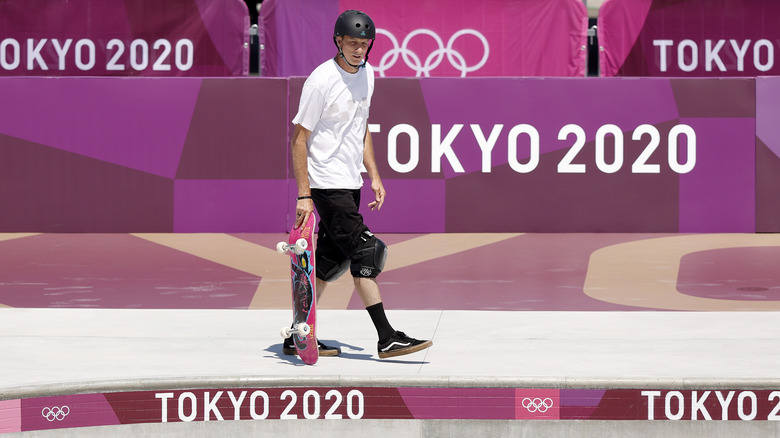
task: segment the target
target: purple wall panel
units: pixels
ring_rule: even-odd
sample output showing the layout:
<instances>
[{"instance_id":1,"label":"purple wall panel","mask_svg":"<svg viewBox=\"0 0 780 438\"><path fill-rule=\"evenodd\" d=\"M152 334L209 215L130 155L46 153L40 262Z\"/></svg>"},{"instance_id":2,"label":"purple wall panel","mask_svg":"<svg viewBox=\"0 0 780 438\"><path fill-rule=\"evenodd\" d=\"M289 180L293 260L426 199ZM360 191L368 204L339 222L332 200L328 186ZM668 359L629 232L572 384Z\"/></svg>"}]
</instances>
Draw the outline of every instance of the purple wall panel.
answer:
<instances>
[{"instance_id":1,"label":"purple wall panel","mask_svg":"<svg viewBox=\"0 0 780 438\"><path fill-rule=\"evenodd\" d=\"M287 85L285 80L260 80L252 78L205 81L200 89L196 107L190 115L189 127L176 174L176 179L287 179L287 169L284 164L287 156L287 138L286 127L289 123L285 116L287 96Z\"/></svg>"},{"instance_id":2,"label":"purple wall panel","mask_svg":"<svg viewBox=\"0 0 780 438\"><path fill-rule=\"evenodd\" d=\"M555 151L542 155L539 168L528 174L519 174L505 165L494 169L490 175L472 173L447 180L447 232L470 232L475 228L490 232L677 232L678 207L678 178L670 173L658 175L634 175L626 170L608 175L596 172L581 174L559 174L556 165L563 160L566 151ZM581 154L594 156L594 142L587 142L582 150ZM582 163L591 168L596 167L593 160Z\"/></svg>"},{"instance_id":3,"label":"purple wall panel","mask_svg":"<svg viewBox=\"0 0 780 438\"><path fill-rule=\"evenodd\" d=\"M0 134L0 228L1 232L125 232L129 231L146 232L170 232L173 215L173 181L159 176L66 151Z\"/></svg>"},{"instance_id":4,"label":"purple wall panel","mask_svg":"<svg viewBox=\"0 0 780 438\"><path fill-rule=\"evenodd\" d=\"M756 81L756 232L780 232L780 196L778 196L778 187L780 187L780 122L780 81L779 77L758 77Z\"/></svg>"},{"instance_id":5,"label":"purple wall panel","mask_svg":"<svg viewBox=\"0 0 780 438\"><path fill-rule=\"evenodd\" d=\"M381 212L362 211L375 232L731 232L780 231L780 205L775 194L780 178L780 134L777 125L780 79L651 79L423 78L379 78L372 108L371 127L379 168L389 196ZM5 104L0 111L0 231L107 232L283 232L290 228L295 191L289 163L290 120L297 109L303 79L241 78L228 79L122 78L3 78L0 85ZM372 192L365 186L362 205L367 204ZM674 143L679 153L669 155Z\"/></svg>"},{"instance_id":6,"label":"purple wall panel","mask_svg":"<svg viewBox=\"0 0 780 438\"><path fill-rule=\"evenodd\" d=\"M605 79L582 80L515 78L511 79L472 79L461 81L456 79L426 80L422 83L431 123L443 125L445 131L455 124L479 124L486 137L497 123L505 126L493 151L493 165L507 164L507 134L510 128L519 124L530 124L540 133L540 151L546 153L566 148L568 143L556 141L560 128L572 122L583 128L591 140L601 124L610 123L629 129L644 123L654 124L676 119L678 115L671 88L666 80L646 80L639 86L631 82ZM481 170L481 151L467 126L458 138L458 157L463 156L467 174ZM636 104L642 102L641 106L628 111L622 109ZM446 176L452 176L451 168L444 166ZM528 150L520 147L520 154ZM518 154L519 159L528 158Z\"/></svg>"},{"instance_id":7,"label":"purple wall panel","mask_svg":"<svg viewBox=\"0 0 780 438\"><path fill-rule=\"evenodd\" d=\"M0 91L4 104L0 106L0 133L57 148L66 151L169 178L174 178L202 81L200 78L189 78L148 80L105 78L48 78L25 77L21 78L3 78L0 82Z\"/></svg>"},{"instance_id":8,"label":"purple wall panel","mask_svg":"<svg viewBox=\"0 0 780 438\"><path fill-rule=\"evenodd\" d=\"M512 79L421 79L422 96L405 90L415 89L412 83L392 82L391 92L377 92L373 108L391 108L372 112L372 120L381 127L373 137L376 145L387 154L378 153L384 178L445 179L446 185L445 232L504 231L565 232L578 231L679 232L682 212L685 231L754 231L753 203L753 162L755 103L754 83L749 78L723 81L647 79L636 81L617 79L581 80L516 78ZM686 124L696 140L696 165L689 169L677 170L668 155L670 135L680 139L679 149L685 148L687 136L675 133ZM410 140L410 134L392 135L400 123L407 124L420 141ZM615 160L615 135L621 136L622 164ZM655 144L641 132L650 125L659 138ZM634 167L644 163L656 168L652 173ZM531 165L531 152L535 147L537 163ZM673 160L685 164L685 155ZM518 127L524 134L510 135ZM727 97L708 97L719 93ZM387 83L379 81L378 90Z\"/></svg>"},{"instance_id":9,"label":"purple wall panel","mask_svg":"<svg viewBox=\"0 0 780 438\"><path fill-rule=\"evenodd\" d=\"M662 231L676 228L676 179L667 174L643 178L632 178L625 168L617 174L606 175L595 168L593 136L600 126L611 122L626 131L644 123L659 124L679 117L667 81L645 81L643 88L626 81L593 80L585 81L547 79L505 79L456 81L450 80L422 81L431 124L439 124L443 133L450 132L455 124L465 125L452 143L453 154L464 168L460 173L452 168L453 159L442 159L441 173L447 180L446 226L442 231L454 232L483 231L627 231L634 229L645 231ZM575 124L584 130L586 143L575 161L586 166L584 174L561 174L558 165L575 141L558 141L559 132L566 124ZM520 173L509 167L509 156L514 155L520 163L528 163L531 141L522 134L517 140L517 151L510 150L510 129L521 124L530 126L538 133L539 165L526 173ZM473 127L476 123L486 139L498 124L502 126L487 167ZM637 101L645 103L633 111L621 110ZM655 207L642 200L649 196L657 200ZM666 186L666 197L652 196Z\"/></svg>"},{"instance_id":10,"label":"purple wall panel","mask_svg":"<svg viewBox=\"0 0 780 438\"><path fill-rule=\"evenodd\" d=\"M370 211L365 206L374 199L374 195L367 180L362 190L361 197L362 202L361 211L367 224L374 230L386 232L403 232L426 233L439 232L446 227L446 210L445 206L447 202L445 181L438 179L423 179L419 180L401 179L383 179L383 184L387 193L386 202L380 211Z\"/></svg>"},{"instance_id":11,"label":"purple wall panel","mask_svg":"<svg viewBox=\"0 0 780 438\"><path fill-rule=\"evenodd\" d=\"M0 82L4 105L0 105L0 212L0 231L95 232L148 232L279 231L285 228L284 216L286 192L287 123L286 119L287 81L282 79L94 78L3 78Z\"/></svg>"},{"instance_id":12,"label":"purple wall panel","mask_svg":"<svg viewBox=\"0 0 780 438\"><path fill-rule=\"evenodd\" d=\"M738 119L713 119L681 119L681 121L694 128L697 133L697 162L695 171L680 177L680 219L679 232L755 232L755 132L755 120L750 118ZM724 130L724 124L729 128Z\"/></svg>"},{"instance_id":13,"label":"purple wall panel","mask_svg":"<svg viewBox=\"0 0 780 438\"><path fill-rule=\"evenodd\" d=\"M175 185L174 232L256 232L260 230L280 230L285 224L287 208L287 200L286 193L287 183L284 179L274 180L223 180L176 180Z\"/></svg>"}]
</instances>

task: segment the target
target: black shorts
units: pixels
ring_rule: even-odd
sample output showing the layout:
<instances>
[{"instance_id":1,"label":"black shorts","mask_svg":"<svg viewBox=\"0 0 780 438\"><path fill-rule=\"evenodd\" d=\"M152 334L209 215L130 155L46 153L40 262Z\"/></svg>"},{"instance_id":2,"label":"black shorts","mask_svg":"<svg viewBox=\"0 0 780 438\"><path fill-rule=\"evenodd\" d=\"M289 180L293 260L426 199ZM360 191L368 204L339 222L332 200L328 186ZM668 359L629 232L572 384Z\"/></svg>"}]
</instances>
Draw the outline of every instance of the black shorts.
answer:
<instances>
[{"instance_id":1,"label":"black shorts","mask_svg":"<svg viewBox=\"0 0 780 438\"><path fill-rule=\"evenodd\" d=\"M312 189L311 193L319 219L317 244L315 256L319 260L323 255L333 262L340 263L348 259L355 253L362 241L360 235L369 229L363 222L363 216L359 213L360 195L360 189Z\"/></svg>"}]
</instances>

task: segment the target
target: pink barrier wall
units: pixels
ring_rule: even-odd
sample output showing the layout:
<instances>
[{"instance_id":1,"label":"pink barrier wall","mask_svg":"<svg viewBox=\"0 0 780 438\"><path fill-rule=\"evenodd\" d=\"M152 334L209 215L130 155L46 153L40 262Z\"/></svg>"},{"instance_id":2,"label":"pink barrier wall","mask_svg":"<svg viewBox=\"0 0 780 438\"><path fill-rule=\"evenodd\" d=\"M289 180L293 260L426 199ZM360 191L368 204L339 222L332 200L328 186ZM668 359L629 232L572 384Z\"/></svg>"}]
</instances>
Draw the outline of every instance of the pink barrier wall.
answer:
<instances>
[{"instance_id":1,"label":"pink barrier wall","mask_svg":"<svg viewBox=\"0 0 780 438\"><path fill-rule=\"evenodd\" d=\"M683 79L427 78L378 78L370 122L380 171L389 196L381 212L366 212L374 232L780 232L780 201L776 194L780 179L780 78ZM296 194L288 160L290 124L304 78L0 78L0 209L0 232L282 232L289 229Z\"/></svg>"},{"instance_id":2,"label":"pink barrier wall","mask_svg":"<svg viewBox=\"0 0 780 438\"><path fill-rule=\"evenodd\" d=\"M0 76L246 76L249 69L249 16L245 2L240 0L6 0L0 2Z\"/></svg>"},{"instance_id":3,"label":"pink barrier wall","mask_svg":"<svg viewBox=\"0 0 780 438\"><path fill-rule=\"evenodd\" d=\"M337 53L332 39L334 21L342 10L359 9L369 14L377 27L377 38L370 55L370 61L380 77L416 76L421 77L564 76L586 76L587 10L581 0L493 0L476 2L471 0L437 0L433 1L401 0L390 2L382 0L265 0L261 9L260 23L264 28L265 49L262 55L262 74L266 76L306 76L325 59Z\"/></svg>"},{"instance_id":4,"label":"pink barrier wall","mask_svg":"<svg viewBox=\"0 0 780 438\"><path fill-rule=\"evenodd\" d=\"M734 388L727 397L715 388L705 391L688 390L681 385L649 391L640 389L579 389L493 387L483 388L457 387L287 387L187 388L78 394L23 398L0 401L0 433L59 430L64 434L76 435L81 427L226 421L260 422L310 418L322 421L378 420L520 420L633 421L695 421L705 419L733 423L748 421L763 423L777 420L777 391ZM162 434L166 427L141 429ZM616 425L612 428L631 428L624 425ZM506 430L522 430L506 426ZM229 430L255 430L234 428Z\"/></svg>"}]
</instances>

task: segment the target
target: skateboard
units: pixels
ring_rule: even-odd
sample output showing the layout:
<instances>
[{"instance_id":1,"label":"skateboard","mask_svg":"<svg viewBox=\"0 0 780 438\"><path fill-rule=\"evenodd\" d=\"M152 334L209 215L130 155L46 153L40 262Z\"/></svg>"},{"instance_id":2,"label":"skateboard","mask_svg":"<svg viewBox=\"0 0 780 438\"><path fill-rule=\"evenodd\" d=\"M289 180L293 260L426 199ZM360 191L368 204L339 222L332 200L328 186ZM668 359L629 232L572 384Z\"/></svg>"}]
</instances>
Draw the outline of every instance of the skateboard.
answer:
<instances>
[{"instance_id":1,"label":"skateboard","mask_svg":"<svg viewBox=\"0 0 780 438\"><path fill-rule=\"evenodd\" d=\"M278 242L276 249L280 254L289 254L291 263L292 297L293 323L291 327L283 327L280 332L283 338L293 337L295 347L304 363L312 365L318 361L318 347L315 333L316 315L315 271L313 237L315 217L313 212L304 225L297 229L293 227L290 232L288 242Z\"/></svg>"}]
</instances>

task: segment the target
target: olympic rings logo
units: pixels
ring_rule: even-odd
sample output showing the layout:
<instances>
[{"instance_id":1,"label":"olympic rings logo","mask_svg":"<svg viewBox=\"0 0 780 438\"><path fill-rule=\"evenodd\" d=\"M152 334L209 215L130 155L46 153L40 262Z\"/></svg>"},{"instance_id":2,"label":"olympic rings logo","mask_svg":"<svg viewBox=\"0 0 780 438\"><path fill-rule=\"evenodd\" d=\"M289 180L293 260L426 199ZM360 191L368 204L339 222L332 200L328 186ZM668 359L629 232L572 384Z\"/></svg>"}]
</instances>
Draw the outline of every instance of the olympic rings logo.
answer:
<instances>
[{"instance_id":1,"label":"olympic rings logo","mask_svg":"<svg viewBox=\"0 0 780 438\"><path fill-rule=\"evenodd\" d=\"M532 413L536 412L543 413L553 407L553 400L550 398L546 398L542 399L537 397L533 399L526 397L521 402L522 407L526 409Z\"/></svg>"},{"instance_id":2,"label":"olympic rings logo","mask_svg":"<svg viewBox=\"0 0 780 438\"><path fill-rule=\"evenodd\" d=\"M64 406L60 407L55 406L50 408L48 407L44 407L41 412L43 417L50 422L56 421L61 421L69 414L70 410L68 406Z\"/></svg>"},{"instance_id":3,"label":"olympic rings logo","mask_svg":"<svg viewBox=\"0 0 780 438\"><path fill-rule=\"evenodd\" d=\"M394 48L384 53L378 65L373 67L381 77L385 77L385 72L395 65L400 55L407 67L415 71L416 77L429 77L431 71L437 68L443 60L445 55L450 64L456 69L461 72L460 77L465 77L467 73L478 70L486 64L490 53L490 48L487 39L479 31L471 29L463 29L452 35L445 46L441 37L433 31L428 29L418 29L411 32L404 38L400 46L395 36L387 30L377 29L377 33L388 37ZM455 41L463 35L472 35L479 39L484 49L483 56L479 62L471 66L467 64L464 56L452 48ZM428 35L436 42L438 48L428 55L423 63L419 56L408 47L411 40L418 35Z\"/></svg>"}]
</instances>

